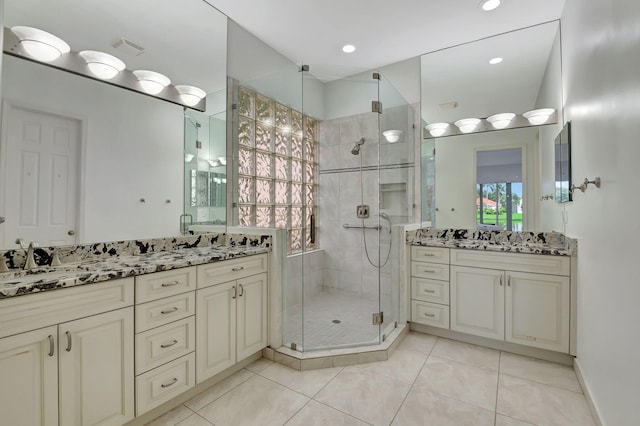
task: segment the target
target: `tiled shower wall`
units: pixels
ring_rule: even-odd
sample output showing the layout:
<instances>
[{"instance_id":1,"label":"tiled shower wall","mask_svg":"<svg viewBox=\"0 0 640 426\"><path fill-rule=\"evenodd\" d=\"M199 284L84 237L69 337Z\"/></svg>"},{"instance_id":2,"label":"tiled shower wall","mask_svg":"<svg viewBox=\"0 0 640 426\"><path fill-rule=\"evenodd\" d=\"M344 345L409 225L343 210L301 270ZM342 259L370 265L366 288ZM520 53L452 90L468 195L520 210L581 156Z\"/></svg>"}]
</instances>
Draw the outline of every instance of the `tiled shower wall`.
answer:
<instances>
[{"instance_id":1,"label":"tiled shower wall","mask_svg":"<svg viewBox=\"0 0 640 426\"><path fill-rule=\"evenodd\" d=\"M391 281L391 261L380 271L368 263L361 229L344 229L343 224L361 224L361 219L356 218L356 206L361 204L360 160L364 169L362 175L364 203L370 206L370 217L364 220L366 224L383 226L382 231L364 230L370 259L377 264L384 261L391 242L391 235L387 221L378 217L380 211L389 215L393 223L406 223L413 214L413 205L407 200L412 200L414 153L413 112L408 105L386 110L381 116L375 113L368 113L321 122L319 127L320 157L319 214L319 242L324 254L324 268L323 279L324 287L365 294L374 294L378 292L379 272L383 308L396 283ZM378 133L388 129L403 129L401 140L393 144L389 143ZM351 154L351 149L360 138L366 138L358 156ZM378 170L378 144L380 153L380 170ZM377 125L380 117L380 130Z\"/></svg>"}]
</instances>

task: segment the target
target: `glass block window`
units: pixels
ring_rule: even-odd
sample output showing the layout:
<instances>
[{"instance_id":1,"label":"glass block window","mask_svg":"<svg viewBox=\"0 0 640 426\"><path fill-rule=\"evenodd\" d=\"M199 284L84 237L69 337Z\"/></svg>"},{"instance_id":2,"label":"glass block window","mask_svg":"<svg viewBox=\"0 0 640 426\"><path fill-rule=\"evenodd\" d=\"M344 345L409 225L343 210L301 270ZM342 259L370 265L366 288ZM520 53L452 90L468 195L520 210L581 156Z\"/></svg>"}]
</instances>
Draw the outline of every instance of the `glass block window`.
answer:
<instances>
[{"instance_id":1,"label":"glass block window","mask_svg":"<svg viewBox=\"0 0 640 426\"><path fill-rule=\"evenodd\" d=\"M313 237L314 233L310 227L312 215L316 218L314 223L318 223L317 212L318 150L318 121L247 88L240 87L238 103L238 140L239 224L243 226L272 227L288 229L289 254L293 254L316 248L318 243Z\"/></svg>"}]
</instances>

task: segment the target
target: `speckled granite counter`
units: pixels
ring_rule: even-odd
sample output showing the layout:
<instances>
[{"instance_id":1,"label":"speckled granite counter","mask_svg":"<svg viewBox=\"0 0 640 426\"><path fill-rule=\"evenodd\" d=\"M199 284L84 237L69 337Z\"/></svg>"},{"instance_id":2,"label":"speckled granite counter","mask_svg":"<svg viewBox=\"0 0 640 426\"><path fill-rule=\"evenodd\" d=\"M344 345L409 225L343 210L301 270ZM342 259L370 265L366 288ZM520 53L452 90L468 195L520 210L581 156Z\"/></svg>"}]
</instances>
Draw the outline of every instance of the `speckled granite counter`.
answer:
<instances>
[{"instance_id":1,"label":"speckled granite counter","mask_svg":"<svg viewBox=\"0 0 640 426\"><path fill-rule=\"evenodd\" d=\"M54 250L64 250L66 254L75 253L70 257L76 262L63 261L63 265L57 267L43 266L28 271L16 269L0 274L0 298L5 298L56 289L83 285L121 278L225 260L240 257L269 252L271 248L271 237L237 235L229 236L222 234L208 234L204 235L164 239L128 241L59 248ZM54 248L42 249L41 258L46 257L46 250L53 252ZM82 260L78 260L78 253L82 253ZM15 249L11 256L17 256ZM6 257L8 252L0 253Z\"/></svg>"},{"instance_id":2,"label":"speckled granite counter","mask_svg":"<svg viewBox=\"0 0 640 426\"><path fill-rule=\"evenodd\" d=\"M407 232L406 237L407 243L413 245L453 248L533 254L568 256L575 255L577 248L577 240L567 237L560 233L552 232L542 232L536 233L530 232L493 231L458 229L446 229L425 228Z\"/></svg>"}]
</instances>

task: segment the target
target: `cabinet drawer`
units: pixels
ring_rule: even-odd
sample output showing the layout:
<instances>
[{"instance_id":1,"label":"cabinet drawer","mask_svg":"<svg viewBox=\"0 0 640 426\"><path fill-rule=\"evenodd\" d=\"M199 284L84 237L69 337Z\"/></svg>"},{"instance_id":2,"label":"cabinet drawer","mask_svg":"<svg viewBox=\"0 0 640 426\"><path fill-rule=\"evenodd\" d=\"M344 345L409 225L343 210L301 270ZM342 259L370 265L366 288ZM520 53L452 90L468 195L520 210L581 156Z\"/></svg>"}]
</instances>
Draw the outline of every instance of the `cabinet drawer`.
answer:
<instances>
[{"instance_id":1,"label":"cabinet drawer","mask_svg":"<svg viewBox=\"0 0 640 426\"><path fill-rule=\"evenodd\" d=\"M434 263L439 263L448 264L450 257L450 250L447 248L432 247L418 246L411 246L411 260L416 261L424 261Z\"/></svg>"},{"instance_id":2,"label":"cabinet drawer","mask_svg":"<svg viewBox=\"0 0 640 426\"><path fill-rule=\"evenodd\" d=\"M415 277L426 278L431 279L449 281L449 265L433 263L419 262L415 262L411 261L411 275Z\"/></svg>"},{"instance_id":3,"label":"cabinet drawer","mask_svg":"<svg viewBox=\"0 0 640 426\"><path fill-rule=\"evenodd\" d=\"M447 306L412 300L411 304L412 308L411 313L411 321L417 323L448 329L449 327L449 307Z\"/></svg>"},{"instance_id":4,"label":"cabinet drawer","mask_svg":"<svg viewBox=\"0 0 640 426\"><path fill-rule=\"evenodd\" d=\"M203 265L198 265L197 282L197 287L202 288L217 284L231 281L261 273L266 272L268 259L267 254L250 256Z\"/></svg>"},{"instance_id":5,"label":"cabinet drawer","mask_svg":"<svg viewBox=\"0 0 640 426\"><path fill-rule=\"evenodd\" d=\"M133 305L134 299L134 278L124 278L83 286L78 286L16 297L11 297L0 300L0 337L3 337L72 320Z\"/></svg>"},{"instance_id":6,"label":"cabinet drawer","mask_svg":"<svg viewBox=\"0 0 640 426\"><path fill-rule=\"evenodd\" d=\"M136 375L140 374L194 351L195 349L195 317L192 316L185 319L141 333L136 335L136 351L135 355L136 361Z\"/></svg>"},{"instance_id":7,"label":"cabinet drawer","mask_svg":"<svg viewBox=\"0 0 640 426\"><path fill-rule=\"evenodd\" d=\"M442 281L419 278L411 277L411 298L413 299L446 305L449 305L449 283L446 281Z\"/></svg>"},{"instance_id":8,"label":"cabinet drawer","mask_svg":"<svg viewBox=\"0 0 640 426\"><path fill-rule=\"evenodd\" d=\"M195 292L190 292L142 304L135 307L136 315L136 333L142 332L195 314Z\"/></svg>"},{"instance_id":9,"label":"cabinet drawer","mask_svg":"<svg viewBox=\"0 0 640 426\"><path fill-rule=\"evenodd\" d=\"M143 275L135 277L135 291L136 303L146 302L190 291L195 290L196 286L196 266L166 271Z\"/></svg>"},{"instance_id":10,"label":"cabinet drawer","mask_svg":"<svg viewBox=\"0 0 640 426\"><path fill-rule=\"evenodd\" d=\"M136 415L139 416L186 391L195 386L195 355L192 353L136 377Z\"/></svg>"},{"instance_id":11,"label":"cabinet drawer","mask_svg":"<svg viewBox=\"0 0 640 426\"><path fill-rule=\"evenodd\" d=\"M543 255L519 253L489 252L477 250L451 249L451 264L454 265L523 272L569 276L571 267L570 262L570 257L566 256Z\"/></svg>"}]
</instances>

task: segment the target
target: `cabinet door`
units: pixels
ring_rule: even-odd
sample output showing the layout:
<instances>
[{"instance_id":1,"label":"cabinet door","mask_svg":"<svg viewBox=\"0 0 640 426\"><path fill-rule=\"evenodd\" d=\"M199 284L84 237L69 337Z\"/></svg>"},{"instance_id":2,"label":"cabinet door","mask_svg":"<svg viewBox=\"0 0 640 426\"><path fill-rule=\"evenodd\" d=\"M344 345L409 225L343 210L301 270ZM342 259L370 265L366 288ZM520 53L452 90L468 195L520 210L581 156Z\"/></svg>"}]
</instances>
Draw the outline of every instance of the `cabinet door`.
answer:
<instances>
[{"instance_id":1,"label":"cabinet door","mask_svg":"<svg viewBox=\"0 0 640 426\"><path fill-rule=\"evenodd\" d=\"M130 307L61 324L58 327L59 341L60 421L62 425L121 425L134 418L134 355L133 308Z\"/></svg>"},{"instance_id":2,"label":"cabinet door","mask_svg":"<svg viewBox=\"0 0 640 426\"><path fill-rule=\"evenodd\" d=\"M237 290L234 282L230 282L216 285L197 291L196 299L196 379L198 384L236 363L236 308Z\"/></svg>"},{"instance_id":3,"label":"cabinet door","mask_svg":"<svg viewBox=\"0 0 640 426\"><path fill-rule=\"evenodd\" d=\"M14 336L0 339L0 423L8 425L17 425L34 426L38 425L53 426L58 425L58 378L57 349L55 343L57 339L57 326L51 326L46 328L24 333Z\"/></svg>"},{"instance_id":4,"label":"cabinet door","mask_svg":"<svg viewBox=\"0 0 640 426\"><path fill-rule=\"evenodd\" d=\"M549 275L513 272L507 272L506 301L506 341L567 353L569 349L569 331L570 281L569 277Z\"/></svg>"},{"instance_id":5,"label":"cabinet door","mask_svg":"<svg viewBox=\"0 0 640 426\"><path fill-rule=\"evenodd\" d=\"M238 362L244 359L267 346L267 273L257 275L237 281L238 292L237 305L237 360Z\"/></svg>"},{"instance_id":6,"label":"cabinet door","mask_svg":"<svg viewBox=\"0 0 640 426\"><path fill-rule=\"evenodd\" d=\"M504 340L504 275L503 271L487 269L451 266L450 297L450 325L452 330L495 339Z\"/></svg>"}]
</instances>

